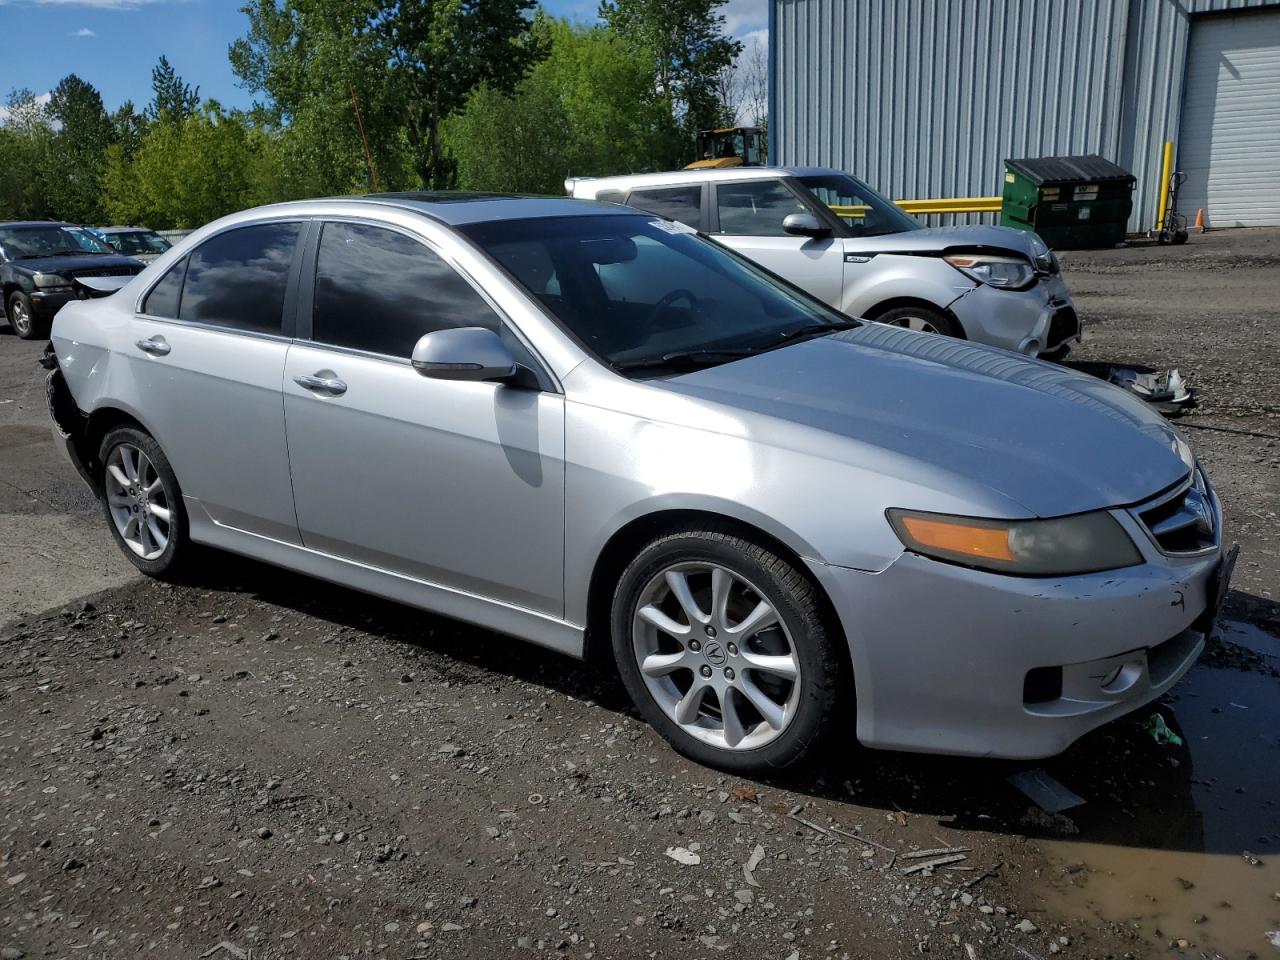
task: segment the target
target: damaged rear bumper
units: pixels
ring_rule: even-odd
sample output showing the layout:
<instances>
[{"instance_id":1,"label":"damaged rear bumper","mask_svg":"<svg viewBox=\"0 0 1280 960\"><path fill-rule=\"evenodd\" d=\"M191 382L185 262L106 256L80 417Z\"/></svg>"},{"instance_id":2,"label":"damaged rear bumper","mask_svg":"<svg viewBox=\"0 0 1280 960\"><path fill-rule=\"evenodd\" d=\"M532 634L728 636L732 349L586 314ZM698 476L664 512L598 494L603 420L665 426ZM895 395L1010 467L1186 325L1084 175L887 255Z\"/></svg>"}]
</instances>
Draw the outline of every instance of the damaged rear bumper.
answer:
<instances>
[{"instance_id":1,"label":"damaged rear bumper","mask_svg":"<svg viewBox=\"0 0 1280 960\"><path fill-rule=\"evenodd\" d=\"M51 432L55 443L86 484L96 495L100 495L100 489L93 477L93 472L84 457L80 441L85 431L85 419L78 408L54 357L46 382L46 394L51 423ZM46 352L45 366L53 355L51 350Z\"/></svg>"}]
</instances>

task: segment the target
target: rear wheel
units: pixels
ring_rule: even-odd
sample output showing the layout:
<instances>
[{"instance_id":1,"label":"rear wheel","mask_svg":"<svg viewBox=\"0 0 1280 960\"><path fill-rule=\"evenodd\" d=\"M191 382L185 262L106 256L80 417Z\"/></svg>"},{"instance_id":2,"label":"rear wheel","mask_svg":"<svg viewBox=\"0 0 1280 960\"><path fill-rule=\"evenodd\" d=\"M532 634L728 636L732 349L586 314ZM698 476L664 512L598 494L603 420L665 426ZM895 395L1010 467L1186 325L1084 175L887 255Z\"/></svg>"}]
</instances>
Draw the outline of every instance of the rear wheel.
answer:
<instances>
[{"instance_id":1,"label":"rear wheel","mask_svg":"<svg viewBox=\"0 0 1280 960\"><path fill-rule=\"evenodd\" d=\"M6 307L6 312L10 325L18 337L25 340L35 339L48 334L48 322L36 320L30 299L24 292L16 291L10 295Z\"/></svg>"},{"instance_id":2,"label":"rear wheel","mask_svg":"<svg viewBox=\"0 0 1280 960\"><path fill-rule=\"evenodd\" d=\"M910 305L891 309L876 317L877 322L899 326L921 332L932 333L959 338L963 338L963 334L957 323L951 318L937 310L921 306Z\"/></svg>"},{"instance_id":3,"label":"rear wheel","mask_svg":"<svg viewBox=\"0 0 1280 960\"><path fill-rule=\"evenodd\" d=\"M130 561L141 571L153 577L164 578L174 575L192 548L188 540L187 521L177 480L162 450L152 437L140 429L124 426L109 431L100 446L99 461L103 466L103 502L108 521L116 541Z\"/></svg>"},{"instance_id":4,"label":"rear wheel","mask_svg":"<svg viewBox=\"0 0 1280 960\"><path fill-rule=\"evenodd\" d=\"M810 755L838 711L844 671L815 587L802 572L773 552L728 530L691 528L666 534L650 542L622 574L614 599L612 625L615 659L628 691L646 719L681 752L698 762L741 773L788 766Z\"/></svg>"}]
</instances>

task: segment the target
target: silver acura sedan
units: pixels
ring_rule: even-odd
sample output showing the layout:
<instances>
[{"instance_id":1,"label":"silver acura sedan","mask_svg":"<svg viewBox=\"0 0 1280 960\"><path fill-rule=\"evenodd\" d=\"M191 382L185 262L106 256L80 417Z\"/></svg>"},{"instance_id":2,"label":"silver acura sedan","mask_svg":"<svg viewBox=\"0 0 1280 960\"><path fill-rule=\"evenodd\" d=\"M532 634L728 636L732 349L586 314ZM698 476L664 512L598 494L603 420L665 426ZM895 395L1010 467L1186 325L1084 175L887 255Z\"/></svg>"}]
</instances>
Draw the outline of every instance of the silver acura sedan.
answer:
<instances>
[{"instance_id":1,"label":"silver acura sedan","mask_svg":"<svg viewBox=\"0 0 1280 960\"><path fill-rule=\"evenodd\" d=\"M209 224L167 252L112 297L69 303L54 320L50 403L55 435L102 500L110 528L129 560L151 576L172 575L204 543L477 624L578 657L608 647L639 710L679 750L704 763L742 772L786 765L844 737L875 747L1006 757L1044 756L1169 689L1199 655L1230 575L1216 496L1182 436L1137 400L1104 382L995 349L847 318L744 258L668 221L590 201L413 193L300 202L255 209Z\"/></svg>"}]
</instances>

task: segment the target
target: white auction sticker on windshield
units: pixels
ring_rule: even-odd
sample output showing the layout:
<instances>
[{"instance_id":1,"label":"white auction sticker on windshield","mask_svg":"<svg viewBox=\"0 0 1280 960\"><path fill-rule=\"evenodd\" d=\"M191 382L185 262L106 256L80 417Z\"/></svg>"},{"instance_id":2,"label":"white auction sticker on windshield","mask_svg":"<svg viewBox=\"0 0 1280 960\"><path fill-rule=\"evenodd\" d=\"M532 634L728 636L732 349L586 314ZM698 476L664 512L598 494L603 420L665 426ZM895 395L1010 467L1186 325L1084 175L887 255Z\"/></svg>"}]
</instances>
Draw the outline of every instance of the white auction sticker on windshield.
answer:
<instances>
[{"instance_id":1,"label":"white auction sticker on windshield","mask_svg":"<svg viewBox=\"0 0 1280 960\"><path fill-rule=\"evenodd\" d=\"M686 224L676 221L655 220L650 222L652 226L670 234L696 234L696 230Z\"/></svg>"}]
</instances>

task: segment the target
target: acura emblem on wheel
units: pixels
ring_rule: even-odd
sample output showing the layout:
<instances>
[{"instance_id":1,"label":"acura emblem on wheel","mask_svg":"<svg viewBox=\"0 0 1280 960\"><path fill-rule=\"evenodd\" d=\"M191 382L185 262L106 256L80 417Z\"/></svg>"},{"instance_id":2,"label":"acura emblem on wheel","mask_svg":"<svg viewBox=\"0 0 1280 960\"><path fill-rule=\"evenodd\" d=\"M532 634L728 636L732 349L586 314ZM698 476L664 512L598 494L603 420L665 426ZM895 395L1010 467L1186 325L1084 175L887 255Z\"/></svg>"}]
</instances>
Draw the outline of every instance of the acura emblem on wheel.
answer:
<instances>
[{"instance_id":1,"label":"acura emblem on wheel","mask_svg":"<svg viewBox=\"0 0 1280 960\"><path fill-rule=\"evenodd\" d=\"M727 656L720 644L714 641L708 641L703 648L703 654L705 659L711 664L715 666L721 666L726 662Z\"/></svg>"}]
</instances>

